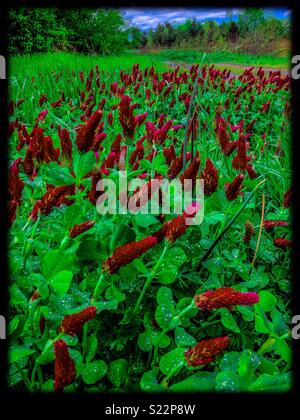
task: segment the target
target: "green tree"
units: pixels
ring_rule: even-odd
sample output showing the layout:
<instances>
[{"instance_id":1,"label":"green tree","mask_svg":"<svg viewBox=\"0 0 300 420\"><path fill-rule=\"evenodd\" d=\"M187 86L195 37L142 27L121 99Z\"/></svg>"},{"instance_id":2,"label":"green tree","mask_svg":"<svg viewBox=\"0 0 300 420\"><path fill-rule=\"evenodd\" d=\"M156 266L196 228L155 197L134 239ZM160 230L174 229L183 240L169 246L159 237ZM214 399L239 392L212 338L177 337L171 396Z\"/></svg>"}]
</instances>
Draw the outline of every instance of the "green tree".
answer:
<instances>
[{"instance_id":1,"label":"green tree","mask_svg":"<svg viewBox=\"0 0 300 420\"><path fill-rule=\"evenodd\" d=\"M141 31L141 29L135 26L130 26L127 31L128 35L129 45L129 47L134 48L138 48L143 47L146 45L147 41L147 37L145 33L146 32Z\"/></svg>"},{"instance_id":2,"label":"green tree","mask_svg":"<svg viewBox=\"0 0 300 420\"><path fill-rule=\"evenodd\" d=\"M64 49L72 49L80 52L105 54L118 53L125 49L127 41L127 33L124 20L120 12L115 9L86 9L82 8L65 10L53 8L49 9L29 8L22 8L9 11L8 27L9 35L9 51L11 54L26 53L32 53L41 51L49 51L55 48Z\"/></svg>"},{"instance_id":3,"label":"green tree","mask_svg":"<svg viewBox=\"0 0 300 420\"><path fill-rule=\"evenodd\" d=\"M242 34L255 31L259 26L263 24L265 20L264 13L263 9L257 8L248 8L250 9L245 9L239 14L238 19L238 23L237 23L239 30Z\"/></svg>"},{"instance_id":4,"label":"green tree","mask_svg":"<svg viewBox=\"0 0 300 420\"><path fill-rule=\"evenodd\" d=\"M147 35L147 40L146 47L149 48L153 48L155 44L154 43L154 31L150 28Z\"/></svg>"},{"instance_id":5,"label":"green tree","mask_svg":"<svg viewBox=\"0 0 300 420\"><path fill-rule=\"evenodd\" d=\"M41 52L48 51L55 47L55 44L63 41L67 35L67 31L57 19L57 9L53 8L49 9L33 8L22 8L20 9L13 9L9 11L8 20L8 31L9 35L8 40L8 49L10 54Z\"/></svg>"},{"instance_id":6,"label":"green tree","mask_svg":"<svg viewBox=\"0 0 300 420\"><path fill-rule=\"evenodd\" d=\"M159 24L155 30L153 34L153 40L155 45L158 46L163 46L165 38L165 35L164 26L165 25Z\"/></svg>"}]
</instances>

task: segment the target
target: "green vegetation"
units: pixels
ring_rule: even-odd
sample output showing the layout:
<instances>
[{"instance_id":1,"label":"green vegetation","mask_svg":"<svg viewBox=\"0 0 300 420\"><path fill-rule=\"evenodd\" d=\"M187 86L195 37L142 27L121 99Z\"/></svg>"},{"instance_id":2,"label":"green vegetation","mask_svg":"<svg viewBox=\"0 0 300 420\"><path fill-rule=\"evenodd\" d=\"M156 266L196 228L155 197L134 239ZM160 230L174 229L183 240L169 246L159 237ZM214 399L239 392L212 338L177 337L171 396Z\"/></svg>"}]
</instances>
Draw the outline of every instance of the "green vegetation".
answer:
<instances>
[{"instance_id":1,"label":"green vegetation","mask_svg":"<svg viewBox=\"0 0 300 420\"><path fill-rule=\"evenodd\" d=\"M167 22L163 24L158 25L156 29L149 31L148 36L147 47L169 48L173 47L185 50L190 50L194 48L204 51L212 51L216 52L223 51L243 52L249 54L261 54L274 53L278 48L278 41L289 39L290 25L288 19L277 19L271 16L266 16L263 9L245 9L240 13L236 22L233 19L232 14L228 13L228 20L218 24L213 20L202 23L189 19L182 24L174 26Z\"/></svg>"},{"instance_id":2,"label":"green vegetation","mask_svg":"<svg viewBox=\"0 0 300 420\"><path fill-rule=\"evenodd\" d=\"M143 54L135 55L129 52L116 56L105 57L97 55L87 55L63 52L48 53L42 53L12 57L9 63L9 73L12 79L21 78L36 76L39 74L49 74L53 71L58 74L62 69L66 75L71 72L76 68L80 71L88 72L92 67L98 65L100 69L109 71L110 72L119 71L123 69L129 70L137 61L142 66L155 66L159 72L167 68L162 59L153 55Z\"/></svg>"},{"instance_id":3,"label":"green vegetation","mask_svg":"<svg viewBox=\"0 0 300 420\"><path fill-rule=\"evenodd\" d=\"M232 63L236 64L253 66L276 67L286 69L289 67L290 60L288 56L278 57L270 55L257 55L243 54L226 51L222 51L218 52L211 52L206 54L205 59L205 63L213 64L214 63ZM174 50L171 49L167 50L152 51L151 56L164 61L171 61L191 63L198 63L202 60L203 52L197 51L192 51Z\"/></svg>"},{"instance_id":4,"label":"green vegetation","mask_svg":"<svg viewBox=\"0 0 300 420\"><path fill-rule=\"evenodd\" d=\"M167 70L169 61L189 63L200 63L202 56L200 52L189 52L168 50L146 53L140 52L138 53L126 52L121 55L106 57L95 55L86 55L66 52L42 53L12 57L9 62L9 73L11 76L11 86L22 84L22 92L25 96L27 88L29 96L31 87L26 81L31 77L39 77L40 74L49 74L53 71L57 74L62 71L66 75L70 75L75 68L86 73L93 67L98 65L100 69L105 70L111 73L118 72L122 69L129 70L135 63L139 63L143 67L149 67L154 66L158 72ZM213 64L226 63L226 66L217 67L222 69L226 67L237 73L241 73L243 69L230 67L227 63L231 63L245 65L253 65L271 67L282 69L288 69L289 62L287 57L257 56L243 54L236 54L228 52L221 52L219 53L207 53L205 59L205 63ZM49 81L49 77L43 80L47 87Z\"/></svg>"},{"instance_id":5,"label":"green vegetation","mask_svg":"<svg viewBox=\"0 0 300 420\"><path fill-rule=\"evenodd\" d=\"M189 21L176 27L167 24L145 35L138 28L128 27L117 10L66 10L52 9L11 10L9 77L8 132L9 170L8 183L9 313L8 326L9 354L8 384L15 391L40 392L121 393L126 392L284 392L291 388L292 351L290 332L291 309L292 235L290 207L293 199L291 176L290 81L288 77L255 69L246 71L242 77L227 77L227 73L206 64L257 65L284 68L288 66L287 54L279 58L269 49L288 35L288 25L264 16L261 10L245 11L236 23L231 20L220 25L208 22L202 25ZM149 205L148 184L154 179L204 181L205 213L203 221L190 225L187 221L189 211L178 214L176 187L173 192L170 211L163 210L163 194L158 195L159 212L139 212ZM128 182L144 181L144 185L128 193L138 212L103 214L99 208L99 179L118 183L120 172L127 171ZM115 200L118 210L125 197L120 189ZM189 203L202 201L193 187ZM178 62L196 64L188 68L177 66Z\"/></svg>"},{"instance_id":6,"label":"green vegetation","mask_svg":"<svg viewBox=\"0 0 300 420\"><path fill-rule=\"evenodd\" d=\"M290 142L290 101L289 80L280 76L270 77L256 71L245 73L244 78L228 80L220 71L200 69L171 69L167 72L131 64L134 57L149 63L150 57L138 56L109 59L57 53L15 58L11 61L9 81L9 213L11 226L8 233L10 272L9 349L8 383L14 390L32 392L113 392L117 395L123 392L282 392L291 389L291 352L290 319L292 230L290 224L291 175ZM205 179L205 216L202 224L186 227L171 203L171 214L98 214L95 205L98 197L95 185L100 177L117 182L119 171L126 169L129 181L143 178L147 184L152 173L170 179L190 176ZM186 142L187 172L183 170L182 160L185 125L191 129ZM260 223L262 213L267 224Z\"/></svg>"},{"instance_id":7,"label":"green vegetation","mask_svg":"<svg viewBox=\"0 0 300 420\"><path fill-rule=\"evenodd\" d=\"M9 16L9 45L8 47L10 54L30 53L52 51L57 49L90 53L106 54L107 55L120 53L129 45L127 32L123 28L125 23L123 17L117 10L111 9L106 10L100 9L95 10L91 9L66 9L68 10L54 8L48 9L30 8L23 8L16 10L11 10Z\"/></svg>"},{"instance_id":8,"label":"green vegetation","mask_svg":"<svg viewBox=\"0 0 300 420\"><path fill-rule=\"evenodd\" d=\"M187 51L194 49L211 52L230 51L237 53L258 54L268 54L280 52L280 42L289 39L290 24L288 19L277 19L271 16L266 16L263 9L246 9L239 14L237 21L234 21L232 15L228 11L228 20L218 24L213 20L202 23L189 19L181 24L171 24L167 22L145 32L126 21L121 11L114 9L70 9L66 10L54 8L48 9L35 9L23 8L16 10L11 10L9 16L9 52L14 55L19 54L51 51L56 50L73 51L91 54L109 55L122 53L128 48L132 49L141 48L177 48Z\"/></svg>"}]
</instances>

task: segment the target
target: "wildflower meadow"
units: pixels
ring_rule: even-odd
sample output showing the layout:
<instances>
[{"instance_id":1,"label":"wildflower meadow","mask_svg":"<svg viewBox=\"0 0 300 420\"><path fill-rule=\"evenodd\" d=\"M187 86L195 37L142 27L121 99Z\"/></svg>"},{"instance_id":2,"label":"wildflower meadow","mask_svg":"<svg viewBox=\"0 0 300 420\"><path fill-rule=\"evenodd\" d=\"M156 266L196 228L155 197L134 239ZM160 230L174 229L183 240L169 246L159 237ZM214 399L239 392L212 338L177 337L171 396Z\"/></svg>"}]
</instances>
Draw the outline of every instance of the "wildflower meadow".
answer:
<instances>
[{"instance_id":1,"label":"wildflower meadow","mask_svg":"<svg viewBox=\"0 0 300 420\"><path fill-rule=\"evenodd\" d=\"M155 63L133 61L115 68L95 61L89 66L78 58L67 67L57 67L54 54L47 67L40 56L39 64L20 72L13 63L9 80L9 159L8 192L10 284L9 325L9 386L16 390L31 392L139 392L162 393L200 392L253 392L288 391L291 386L291 341L289 332L291 288L291 259L292 245L290 207L293 199L290 158L291 135L290 77L277 70L250 67L237 76L227 69L221 70L202 61L189 66L164 67ZM158 187L151 189L154 180L176 181L181 186L189 179L190 200L179 212L175 209L183 191L170 188L169 212L162 211L165 196ZM119 190L118 181L121 171L133 185L130 191ZM112 196L116 197L113 212L99 210ZM151 212L148 207L156 193L158 212ZM103 186L108 179L116 187L105 194ZM203 197L196 195L196 183L202 179ZM136 211L128 211L129 199L134 201ZM204 220L194 222L202 210Z\"/></svg>"}]
</instances>

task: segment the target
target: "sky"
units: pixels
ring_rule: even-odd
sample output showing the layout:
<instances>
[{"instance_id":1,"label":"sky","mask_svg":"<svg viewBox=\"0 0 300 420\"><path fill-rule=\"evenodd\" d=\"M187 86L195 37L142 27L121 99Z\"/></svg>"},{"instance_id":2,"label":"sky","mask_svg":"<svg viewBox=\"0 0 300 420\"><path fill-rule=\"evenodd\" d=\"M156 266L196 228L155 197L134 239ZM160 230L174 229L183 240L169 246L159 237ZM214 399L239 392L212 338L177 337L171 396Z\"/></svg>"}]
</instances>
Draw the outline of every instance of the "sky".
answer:
<instances>
[{"instance_id":1,"label":"sky","mask_svg":"<svg viewBox=\"0 0 300 420\"><path fill-rule=\"evenodd\" d=\"M143 30L147 30L151 28L155 28L159 24L167 21L173 24L183 22L188 18L192 18L203 23L206 20L215 20L219 23L227 19L226 14L226 9L216 8L207 9L201 8L183 8L125 8L121 9L125 18L133 25L139 27ZM278 18L286 18L290 16L290 11L287 9L280 8L265 9L266 13L271 14ZM234 18L236 18L240 9L232 9Z\"/></svg>"}]
</instances>

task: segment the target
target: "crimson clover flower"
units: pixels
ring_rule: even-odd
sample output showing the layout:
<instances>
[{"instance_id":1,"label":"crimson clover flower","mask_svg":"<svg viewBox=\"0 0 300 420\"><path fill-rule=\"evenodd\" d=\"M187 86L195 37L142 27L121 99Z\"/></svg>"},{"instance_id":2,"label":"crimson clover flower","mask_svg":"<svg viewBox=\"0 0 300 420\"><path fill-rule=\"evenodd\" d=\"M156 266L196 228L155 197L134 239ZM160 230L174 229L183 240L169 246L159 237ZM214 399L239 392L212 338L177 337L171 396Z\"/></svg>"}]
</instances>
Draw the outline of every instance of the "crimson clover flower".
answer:
<instances>
[{"instance_id":1,"label":"crimson clover flower","mask_svg":"<svg viewBox=\"0 0 300 420\"><path fill-rule=\"evenodd\" d=\"M144 253L150 249L158 242L156 237L152 236L149 236L144 239L126 244L119 247L114 250L112 256L108 257L106 261L103 264L103 269L108 272L112 274L116 272L120 267L125 265L144 254Z\"/></svg>"},{"instance_id":2,"label":"crimson clover flower","mask_svg":"<svg viewBox=\"0 0 300 420\"><path fill-rule=\"evenodd\" d=\"M90 229L94 226L95 222L96 221L85 221L87 222L82 222L84 223L74 225L70 232L69 236L72 238L74 238L79 235Z\"/></svg>"},{"instance_id":3,"label":"crimson clover flower","mask_svg":"<svg viewBox=\"0 0 300 420\"><path fill-rule=\"evenodd\" d=\"M242 183L244 179L244 175L242 174L238 174L231 183L225 184L226 192L226 196L229 201L231 201L235 200L240 193L240 190L242 186Z\"/></svg>"},{"instance_id":4,"label":"crimson clover flower","mask_svg":"<svg viewBox=\"0 0 300 420\"><path fill-rule=\"evenodd\" d=\"M213 290L215 291L208 291L201 294L195 296L194 300L197 307L204 311L205 310L211 310L221 308L225 308L232 309L233 306L237 305L241 305L246 306L256 304L259 300L259 295L255 292L241 292L237 291L230 287L224 287Z\"/></svg>"},{"instance_id":5,"label":"crimson clover flower","mask_svg":"<svg viewBox=\"0 0 300 420\"><path fill-rule=\"evenodd\" d=\"M264 226L265 230L271 230L275 227L282 226L288 226L288 222L287 221L277 220L265 220L264 222Z\"/></svg>"},{"instance_id":6,"label":"crimson clover flower","mask_svg":"<svg viewBox=\"0 0 300 420\"><path fill-rule=\"evenodd\" d=\"M293 192L292 188L290 188L285 192L284 197L283 206L286 208L290 207L292 200L292 196Z\"/></svg>"},{"instance_id":7,"label":"crimson clover flower","mask_svg":"<svg viewBox=\"0 0 300 420\"><path fill-rule=\"evenodd\" d=\"M205 167L203 171L201 171L201 177L204 181L204 193L206 196L210 196L213 192L215 192L218 186L218 181L219 179L217 170L210 159L206 159L206 163Z\"/></svg>"},{"instance_id":8,"label":"crimson clover flower","mask_svg":"<svg viewBox=\"0 0 300 420\"><path fill-rule=\"evenodd\" d=\"M195 157L189 166L183 173L180 177L181 182L184 183L184 180L188 180L188 179L192 180L192 184L194 187L196 180L200 165L200 154L198 150Z\"/></svg>"},{"instance_id":9,"label":"crimson clover flower","mask_svg":"<svg viewBox=\"0 0 300 420\"><path fill-rule=\"evenodd\" d=\"M194 367L207 364L213 361L215 357L227 348L229 344L230 340L228 336L221 337L201 340L200 342L193 347L189 349L184 353L186 361L188 365Z\"/></svg>"},{"instance_id":10,"label":"crimson clover flower","mask_svg":"<svg viewBox=\"0 0 300 420\"><path fill-rule=\"evenodd\" d=\"M71 358L69 352L68 347L65 341L61 339L55 342L54 347L55 356L54 373L54 388L55 392L63 392L64 387L74 382L76 377L75 363Z\"/></svg>"},{"instance_id":11,"label":"crimson clover flower","mask_svg":"<svg viewBox=\"0 0 300 420\"><path fill-rule=\"evenodd\" d=\"M292 247L294 241L282 238L277 238L275 239L274 240L274 244L276 247L283 248L283 249L288 247Z\"/></svg>"},{"instance_id":12,"label":"crimson clover flower","mask_svg":"<svg viewBox=\"0 0 300 420\"><path fill-rule=\"evenodd\" d=\"M187 219L196 216L197 212L199 211L200 207L199 203L193 202L184 212L182 215L177 216L177 217L166 222L157 232L153 233L153 234L157 239L159 243L165 238L170 242L174 242L177 238L183 235L186 231L189 225L187 223Z\"/></svg>"},{"instance_id":13,"label":"crimson clover flower","mask_svg":"<svg viewBox=\"0 0 300 420\"><path fill-rule=\"evenodd\" d=\"M62 152L62 156L70 160L72 159L72 143L70 139L70 134L68 130L66 129L61 129L59 126L59 133L61 148Z\"/></svg>"},{"instance_id":14,"label":"crimson clover flower","mask_svg":"<svg viewBox=\"0 0 300 420\"><path fill-rule=\"evenodd\" d=\"M243 238L244 243L249 243L252 236L253 236L254 232L254 227L252 223L253 222L248 221L244 224L245 232Z\"/></svg>"},{"instance_id":15,"label":"crimson clover flower","mask_svg":"<svg viewBox=\"0 0 300 420\"><path fill-rule=\"evenodd\" d=\"M58 332L63 332L65 333L73 336L77 334L81 331L83 324L92 319L95 318L96 314L96 309L98 309L94 306L90 306L86 308L77 313L65 316L58 330Z\"/></svg>"},{"instance_id":16,"label":"crimson clover flower","mask_svg":"<svg viewBox=\"0 0 300 420\"><path fill-rule=\"evenodd\" d=\"M94 140L95 132L100 121L102 117L102 112L101 110L97 110L91 116L86 124L80 127L77 133L76 139L76 143L79 151L86 151L90 150L93 144Z\"/></svg>"},{"instance_id":17,"label":"crimson clover flower","mask_svg":"<svg viewBox=\"0 0 300 420\"><path fill-rule=\"evenodd\" d=\"M119 106L119 120L123 130L124 136L128 138L133 139L136 125L135 119L133 113L133 109L131 103L131 99L128 95L124 95L121 99Z\"/></svg>"}]
</instances>

